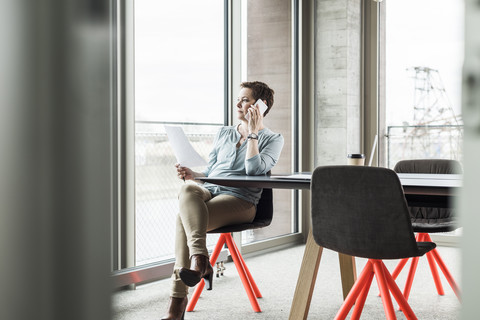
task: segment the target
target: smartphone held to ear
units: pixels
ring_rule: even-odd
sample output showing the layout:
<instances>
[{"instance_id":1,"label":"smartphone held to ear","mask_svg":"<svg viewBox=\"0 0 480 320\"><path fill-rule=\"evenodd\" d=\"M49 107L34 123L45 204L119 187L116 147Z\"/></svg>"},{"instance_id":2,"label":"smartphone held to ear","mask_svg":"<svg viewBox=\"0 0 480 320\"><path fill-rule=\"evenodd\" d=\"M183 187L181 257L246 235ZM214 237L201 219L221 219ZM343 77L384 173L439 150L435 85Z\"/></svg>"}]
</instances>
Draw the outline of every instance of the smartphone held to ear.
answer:
<instances>
[{"instance_id":1,"label":"smartphone held to ear","mask_svg":"<svg viewBox=\"0 0 480 320\"><path fill-rule=\"evenodd\" d=\"M258 99L255 104L256 105L257 105L261 114L263 115L264 113L268 108L266 104L260 99ZM250 114L247 112L245 116L245 117L248 121L250 117Z\"/></svg>"}]
</instances>

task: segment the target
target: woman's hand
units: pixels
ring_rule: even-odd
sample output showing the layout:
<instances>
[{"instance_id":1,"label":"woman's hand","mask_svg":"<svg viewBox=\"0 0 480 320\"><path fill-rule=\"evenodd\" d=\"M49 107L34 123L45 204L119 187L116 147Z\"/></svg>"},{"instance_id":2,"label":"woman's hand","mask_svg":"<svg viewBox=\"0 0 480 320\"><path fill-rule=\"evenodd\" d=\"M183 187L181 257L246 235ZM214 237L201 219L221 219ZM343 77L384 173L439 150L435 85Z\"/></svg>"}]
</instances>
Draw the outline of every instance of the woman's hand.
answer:
<instances>
[{"instance_id":1,"label":"woman's hand","mask_svg":"<svg viewBox=\"0 0 480 320\"><path fill-rule=\"evenodd\" d=\"M260 112L258 105L252 105L248 110L248 112L250 116L248 122L248 131L251 133L259 133L257 132L261 129L263 122L263 116Z\"/></svg>"},{"instance_id":2,"label":"woman's hand","mask_svg":"<svg viewBox=\"0 0 480 320\"><path fill-rule=\"evenodd\" d=\"M180 179L187 180L191 180L195 178L194 173L191 169L187 167L182 167L180 164L176 163L175 166L177 171L177 175L179 178Z\"/></svg>"}]
</instances>

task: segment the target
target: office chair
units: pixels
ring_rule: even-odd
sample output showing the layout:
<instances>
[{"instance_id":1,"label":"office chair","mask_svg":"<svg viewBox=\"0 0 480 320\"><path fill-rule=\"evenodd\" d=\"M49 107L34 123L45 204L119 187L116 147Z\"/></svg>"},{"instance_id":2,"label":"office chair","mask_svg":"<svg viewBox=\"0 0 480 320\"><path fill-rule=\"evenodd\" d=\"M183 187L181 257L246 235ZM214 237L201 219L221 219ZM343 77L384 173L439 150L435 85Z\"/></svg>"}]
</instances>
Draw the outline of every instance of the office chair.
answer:
<instances>
[{"instance_id":1,"label":"office chair","mask_svg":"<svg viewBox=\"0 0 480 320\"><path fill-rule=\"evenodd\" d=\"M448 232L455 230L459 227L455 218L454 210L445 208L409 207L410 214L413 230L417 235L417 241L431 241L429 233ZM398 162L394 167L394 171L398 173L425 173L448 174L460 174L463 172L461 164L457 160L434 159L418 159L416 160L403 160ZM458 299L460 299L460 291L458 286L436 248L426 255L438 294L444 296L444 292L437 268L437 263ZM412 259L403 294L408 301L419 258L417 257ZM402 259L392 273L392 277L396 279L409 259Z\"/></svg>"},{"instance_id":2,"label":"office chair","mask_svg":"<svg viewBox=\"0 0 480 320\"><path fill-rule=\"evenodd\" d=\"M359 319L374 276L379 286L383 305L387 319L396 319L390 294L390 291L408 319L416 319L415 315L381 259L395 259L420 256L436 247L433 242L416 242L412 228L406 201L399 179L394 171L384 168L356 166L326 166L316 168L313 173L311 184L311 199L312 231L314 239L318 245L339 252L353 256L368 258L366 265L348 294L335 319L345 319L355 303L351 319Z\"/></svg>"},{"instance_id":3,"label":"office chair","mask_svg":"<svg viewBox=\"0 0 480 320\"><path fill-rule=\"evenodd\" d=\"M208 232L209 233L221 233L220 237L214 249L210 258L211 265L214 266L225 243L231 255L244 287L253 309L256 312L261 312L257 299L262 297L262 296L243 258L231 235L232 232L238 232L246 230L262 228L270 225L273 217L273 204L272 189L263 189L261 197L257 205L255 218L251 223L247 223L222 227ZM205 285L203 278L202 281L198 284L186 309L187 312L193 311L203 289Z\"/></svg>"}]
</instances>

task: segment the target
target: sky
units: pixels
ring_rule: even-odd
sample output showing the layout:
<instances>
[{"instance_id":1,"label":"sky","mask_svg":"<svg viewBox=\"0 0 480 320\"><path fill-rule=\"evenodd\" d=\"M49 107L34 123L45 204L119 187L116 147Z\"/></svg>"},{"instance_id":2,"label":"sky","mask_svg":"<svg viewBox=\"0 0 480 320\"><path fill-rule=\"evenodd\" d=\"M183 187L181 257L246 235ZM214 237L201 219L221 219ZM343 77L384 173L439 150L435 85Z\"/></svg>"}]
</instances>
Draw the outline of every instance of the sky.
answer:
<instances>
[{"instance_id":1,"label":"sky","mask_svg":"<svg viewBox=\"0 0 480 320\"><path fill-rule=\"evenodd\" d=\"M223 123L224 85L223 57L224 53L223 43L224 31L223 0L206 0L202 1L192 0L170 1L146 0L136 0L135 5L135 103L136 120Z\"/></svg>"},{"instance_id":2,"label":"sky","mask_svg":"<svg viewBox=\"0 0 480 320\"><path fill-rule=\"evenodd\" d=\"M413 119L414 84L411 76L415 73L406 71L409 68L420 66L438 70L446 91L448 98L456 114L461 114L461 81L464 52L464 1L460 0L385 0L386 10L386 83L387 125L401 125L403 121L412 123Z\"/></svg>"}]
</instances>

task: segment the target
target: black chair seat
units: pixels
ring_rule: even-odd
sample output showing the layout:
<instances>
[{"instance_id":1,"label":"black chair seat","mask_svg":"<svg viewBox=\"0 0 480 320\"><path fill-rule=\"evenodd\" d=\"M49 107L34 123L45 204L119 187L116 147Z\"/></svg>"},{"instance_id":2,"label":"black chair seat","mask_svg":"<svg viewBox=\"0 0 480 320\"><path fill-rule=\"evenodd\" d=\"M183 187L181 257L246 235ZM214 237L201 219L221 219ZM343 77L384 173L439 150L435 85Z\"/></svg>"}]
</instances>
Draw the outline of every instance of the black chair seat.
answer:
<instances>
[{"instance_id":1,"label":"black chair seat","mask_svg":"<svg viewBox=\"0 0 480 320\"><path fill-rule=\"evenodd\" d=\"M436 223L428 222L412 222L413 231L417 233L435 233L450 232L456 230L459 226L457 222L455 221L447 221L445 222L434 222Z\"/></svg>"},{"instance_id":2,"label":"black chair seat","mask_svg":"<svg viewBox=\"0 0 480 320\"><path fill-rule=\"evenodd\" d=\"M436 245L435 243L429 242L417 242L417 246L420 253L423 255L428 252L434 249L435 249Z\"/></svg>"},{"instance_id":3,"label":"black chair seat","mask_svg":"<svg viewBox=\"0 0 480 320\"><path fill-rule=\"evenodd\" d=\"M225 233L240 232L245 230L256 229L262 228L267 226L270 225L271 219L269 222L265 221L253 221L252 223L248 223L235 225L221 227L207 232L208 233Z\"/></svg>"},{"instance_id":4,"label":"black chair seat","mask_svg":"<svg viewBox=\"0 0 480 320\"><path fill-rule=\"evenodd\" d=\"M236 225L224 226L207 232L209 233L225 233L240 232L245 230L262 228L270 225L273 217L273 194L272 189L264 188L261 197L257 205L256 211L256 215L254 219L251 223L237 224Z\"/></svg>"}]
</instances>

